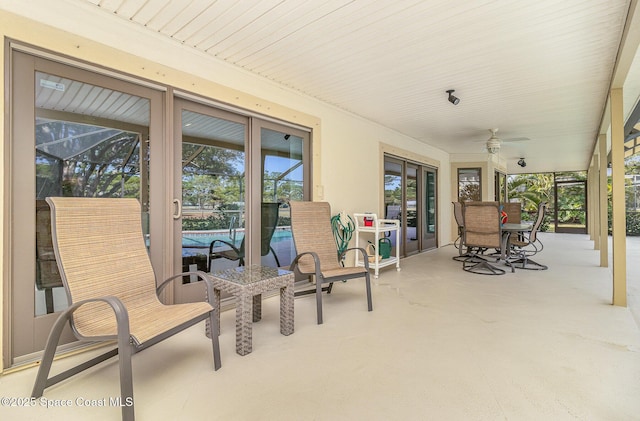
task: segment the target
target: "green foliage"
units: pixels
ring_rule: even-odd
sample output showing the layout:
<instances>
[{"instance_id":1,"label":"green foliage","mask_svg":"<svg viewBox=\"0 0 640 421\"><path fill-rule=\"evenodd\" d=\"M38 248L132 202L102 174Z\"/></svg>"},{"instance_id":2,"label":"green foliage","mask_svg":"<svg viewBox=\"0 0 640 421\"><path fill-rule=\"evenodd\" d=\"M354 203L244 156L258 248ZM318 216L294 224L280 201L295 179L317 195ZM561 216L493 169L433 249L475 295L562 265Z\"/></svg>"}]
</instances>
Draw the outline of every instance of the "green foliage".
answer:
<instances>
[{"instance_id":1,"label":"green foliage","mask_svg":"<svg viewBox=\"0 0 640 421\"><path fill-rule=\"evenodd\" d=\"M535 213L540 203L545 201L548 202L550 207L553 206L554 198L554 181L552 173L541 173L539 174L526 174L509 177L507 186L509 199L520 199L523 206L523 211Z\"/></svg>"},{"instance_id":2,"label":"green foliage","mask_svg":"<svg viewBox=\"0 0 640 421\"><path fill-rule=\"evenodd\" d=\"M211 215L205 218L193 218L183 217L182 222L182 229L186 231L194 231L224 229L228 229L228 222L225 226L224 220L213 215Z\"/></svg>"},{"instance_id":3,"label":"green foliage","mask_svg":"<svg viewBox=\"0 0 640 421\"><path fill-rule=\"evenodd\" d=\"M640 212L636 211L626 211L626 231L627 235L636 236L640 235Z\"/></svg>"},{"instance_id":4,"label":"green foliage","mask_svg":"<svg viewBox=\"0 0 640 421\"><path fill-rule=\"evenodd\" d=\"M640 212L633 210L626 210L626 235L633 236L640 236ZM612 233L612 214L610 206L608 212L608 234L611 235Z\"/></svg>"}]
</instances>

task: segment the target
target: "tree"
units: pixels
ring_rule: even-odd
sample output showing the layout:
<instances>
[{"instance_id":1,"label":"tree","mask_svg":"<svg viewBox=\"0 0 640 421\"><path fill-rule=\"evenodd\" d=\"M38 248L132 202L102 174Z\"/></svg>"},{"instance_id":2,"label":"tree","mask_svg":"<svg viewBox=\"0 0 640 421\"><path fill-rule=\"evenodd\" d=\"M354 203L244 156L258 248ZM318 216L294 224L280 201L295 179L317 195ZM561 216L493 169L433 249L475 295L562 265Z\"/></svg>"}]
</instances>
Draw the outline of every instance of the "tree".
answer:
<instances>
[{"instance_id":1,"label":"tree","mask_svg":"<svg viewBox=\"0 0 640 421\"><path fill-rule=\"evenodd\" d=\"M507 186L509 199L520 199L523 205L523 210L527 212L535 212L541 202L546 201L551 206L553 205L554 187L554 178L553 173L540 173L538 174L524 174L509 177Z\"/></svg>"}]
</instances>

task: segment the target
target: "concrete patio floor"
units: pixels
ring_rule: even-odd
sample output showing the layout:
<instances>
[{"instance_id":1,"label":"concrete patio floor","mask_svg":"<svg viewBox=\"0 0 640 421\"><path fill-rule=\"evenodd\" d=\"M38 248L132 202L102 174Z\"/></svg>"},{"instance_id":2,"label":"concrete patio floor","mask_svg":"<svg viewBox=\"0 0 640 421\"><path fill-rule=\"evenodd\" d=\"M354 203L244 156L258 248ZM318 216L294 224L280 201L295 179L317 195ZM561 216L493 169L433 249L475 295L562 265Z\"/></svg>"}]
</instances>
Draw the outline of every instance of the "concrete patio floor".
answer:
<instances>
[{"instance_id":1,"label":"concrete patio floor","mask_svg":"<svg viewBox=\"0 0 640 421\"><path fill-rule=\"evenodd\" d=\"M611 270L598 267L599 257L586 235L541 234L546 249L535 259L548 265L549 271L518 271L501 276L475 275L462 271L460 263L450 259L458 252L451 246L404 259L400 273L387 267L373 285L374 312L367 313L363 282L354 280L336 285L331 295L324 297L324 325L316 325L314 296L296 298L295 333L287 337L278 334L278 297L264 299L262 321L253 326L253 352L243 358L235 353L234 311L223 312L221 324L222 369L213 372L210 345L200 324L133 357L136 415L138 420L534 420L640 420L640 316L640 284L637 254L640 249L640 241L629 246L629 301L633 309L611 306ZM20 408L0 407L0 420L120 420L120 408L81 406L77 403L119 396L118 363L113 360L44 391L47 400L70 399L73 406L65 408L26 407ZM0 377L0 397L29 397L37 369L33 368ZM77 356L54 363L54 368L71 364Z\"/></svg>"}]
</instances>

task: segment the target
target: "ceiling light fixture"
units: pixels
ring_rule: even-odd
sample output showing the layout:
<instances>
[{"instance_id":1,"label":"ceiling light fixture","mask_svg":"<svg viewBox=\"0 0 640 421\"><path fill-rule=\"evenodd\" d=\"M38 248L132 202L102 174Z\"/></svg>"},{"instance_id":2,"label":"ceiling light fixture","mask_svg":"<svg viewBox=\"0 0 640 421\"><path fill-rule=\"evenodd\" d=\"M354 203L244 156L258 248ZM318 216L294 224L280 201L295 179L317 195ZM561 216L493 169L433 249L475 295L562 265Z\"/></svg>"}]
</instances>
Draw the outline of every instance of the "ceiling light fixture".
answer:
<instances>
[{"instance_id":1,"label":"ceiling light fixture","mask_svg":"<svg viewBox=\"0 0 640 421\"><path fill-rule=\"evenodd\" d=\"M455 90L448 90L446 91L448 94L448 101L455 105L458 105L460 101L460 99L453 95L453 92L455 92Z\"/></svg>"},{"instance_id":2,"label":"ceiling light fixture","mask_svg":"<svg viewBox=\"0 0 640 421\"><path fill-rule=\"evenodd\" d=\"M501 143L498 137L497 138L497 134L498 128L493 128L495 129L489 129L491 136L487 141L486 146L487 151L491 154L496 154L500 151Z\"/></svg>"},{"instance_id":3,"label":"ceiling light fixture","mask_svg":"<svg viewBox=\"0 0 640 421\"><path fill-rule=\"evenodd\" d=\"M524 158L520 158L518 162L516 163L523 168L527 165Z\"/></svg>"},{"instance_id":4,"label":"ceiling light fixture","mask_svg":"<svg viewBox=\"0 0 640 421\"><path fill-rule=\"evenodd\" d=\"M501 146L500 141L496 138L491 138L487 141L486 145L487 151L491 154L497 154L499 151Z\"/></svg>"}]
</instances>

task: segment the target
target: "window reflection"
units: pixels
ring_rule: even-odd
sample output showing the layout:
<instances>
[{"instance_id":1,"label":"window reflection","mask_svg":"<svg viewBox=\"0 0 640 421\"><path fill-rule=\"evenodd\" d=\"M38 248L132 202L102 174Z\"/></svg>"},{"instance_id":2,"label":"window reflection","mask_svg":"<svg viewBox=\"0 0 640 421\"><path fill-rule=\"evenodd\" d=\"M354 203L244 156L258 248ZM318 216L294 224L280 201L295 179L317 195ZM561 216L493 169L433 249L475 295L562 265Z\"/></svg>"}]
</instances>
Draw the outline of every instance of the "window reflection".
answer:
<instances>
[{"instance_id":1,"label":"window reflection","mask_svg":"<svg viewBox=\"0 0 640 421\"><path fill-rule=\"evenodd\" d=\"M458 170L458 198L460 202L473 201L481 201L481 172L480 168L462 168Z\"/></svg>"},{"instance_id":2,"label":"window reflection","mask_svg":"<svg viewBox=\"0 0 640 421\"><path fill-rule=\"evenodd\" d=\"M36 71L35 169L36 185L35 201L36 211L36 307L36 316L62 310L68 306L53 252L50 224L50 212L44 198L51 196L84 197L134 197L141 201L144 213L143 220L148 223L148 187L143 187L147 178L148 148L146 142L149 120L149 100L124 93ZM145 225L146 234L149 228Z\"/></svg>"}]
</instances>

